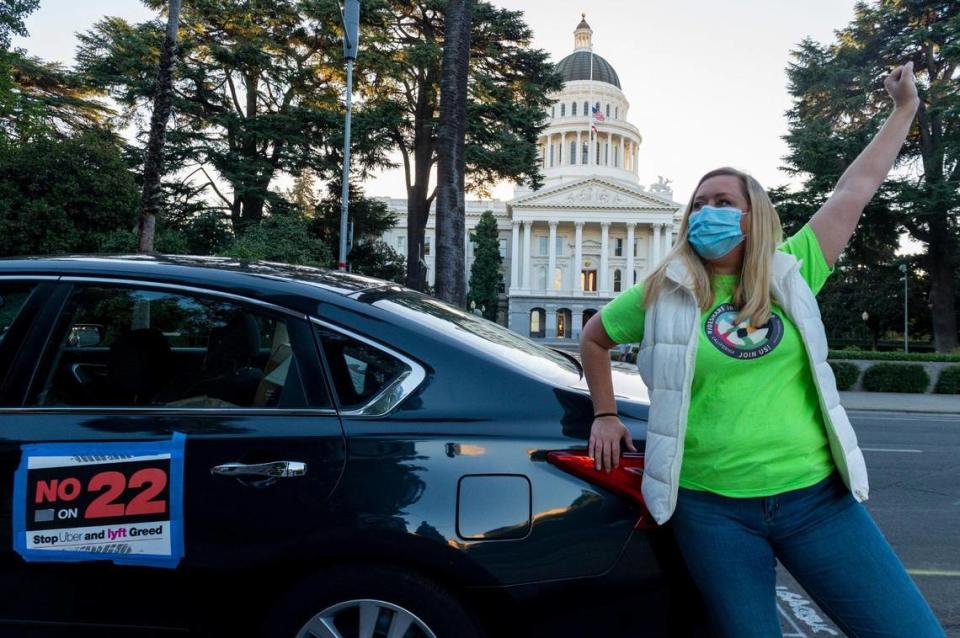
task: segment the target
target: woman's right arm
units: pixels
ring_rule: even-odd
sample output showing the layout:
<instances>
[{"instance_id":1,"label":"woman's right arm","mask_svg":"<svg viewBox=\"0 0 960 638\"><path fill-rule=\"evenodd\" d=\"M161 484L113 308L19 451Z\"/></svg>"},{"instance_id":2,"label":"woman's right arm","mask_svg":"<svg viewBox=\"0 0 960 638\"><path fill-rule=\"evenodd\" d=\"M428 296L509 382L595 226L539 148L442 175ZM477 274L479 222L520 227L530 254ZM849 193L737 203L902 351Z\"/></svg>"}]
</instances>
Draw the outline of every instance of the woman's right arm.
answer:
<instances>
[{"instance_id":1,"label":"woman's right arm","mask_svg":"<svg viewBox=\"0 0 960 638\"><path fill-rule=\"evenodd\" d=\"M611 367L610 349L616 344L608 335L602 324L600 313L596 313L588 322L581 333L580 346L581 360L594 409L594 414L609 413L616 414L617 408L614 396ZM620 448L620 441L624 440L629 451L636 451L630 433L617 416L597 418L593 420L588 449L589 456L594 459L597 471L603 469L608 473L619 464Z\"/></svg>"}]
</instances>

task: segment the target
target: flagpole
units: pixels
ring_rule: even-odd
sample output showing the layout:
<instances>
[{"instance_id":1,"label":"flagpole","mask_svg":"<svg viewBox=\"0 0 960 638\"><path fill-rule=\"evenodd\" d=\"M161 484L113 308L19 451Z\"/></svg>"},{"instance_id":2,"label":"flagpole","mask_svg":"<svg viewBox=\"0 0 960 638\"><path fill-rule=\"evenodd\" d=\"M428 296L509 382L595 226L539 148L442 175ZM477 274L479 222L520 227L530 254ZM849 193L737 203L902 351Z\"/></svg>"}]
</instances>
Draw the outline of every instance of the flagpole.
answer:
<instances>
[{"instance_id":1,"label":"flagpole","mask_svg":"<svg viewBox=\"0 0 960 638\"><path fill-rule=\"evenodd\" d=\"M589 106L587 115L588 119L589 135L589 146L588 153L589 165L591 166L595 164L594 152L595 146L593 132L593 109L594 107L592 94L593 68L594 56L591 45L590 50L590 68L589 77L590 83L588 95L589 95Z\"/></svg>"}]
</instances>

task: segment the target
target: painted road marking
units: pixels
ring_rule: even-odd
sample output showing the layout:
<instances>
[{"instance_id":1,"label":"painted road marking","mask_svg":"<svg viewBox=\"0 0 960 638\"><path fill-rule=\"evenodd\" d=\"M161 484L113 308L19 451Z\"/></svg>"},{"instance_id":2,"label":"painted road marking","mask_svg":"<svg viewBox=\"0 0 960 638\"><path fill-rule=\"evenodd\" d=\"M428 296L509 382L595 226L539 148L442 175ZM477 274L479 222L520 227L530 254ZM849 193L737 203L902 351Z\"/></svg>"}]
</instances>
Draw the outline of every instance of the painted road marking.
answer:
<instances>
[{"instance_id":1,"label":"painted road marking","mask_svg":"<svg viewBox=\"0 0 960 638\"><path fill-rule=\"evenodd\" d=\"M778 602L777 607L780 614L790 625L793 631L790 633L782 633L783 638L809 638L801 630L796 623L787 613Z\"/></svg>"},{"instance_id":2,"label":"painted road marking","mask_svg":"<svg viewBox=\"0 0 960 638\"><path fill-rule=\"evenodd\" d=\"M786 586L778 585L776 589L777 597L788 606L793 618L788 618L800 636L806 636L792 619L794 618L805 626L815 635L824 634L834 636L840 636L839 632L832 628L827 621L820 616L815 609L812 602L803 596L790 591ZM778 605L782 614L783 609Z\"/></svg>"},{"instance_id":3,"label":"painted road marking","mask_svg":"<svg viewBox=\"0 0 960 638\"><path fill-rule=\"evenodd\" d=\"M852 413L852 411L848 413L851 419L866 421L917 421L941 423L958 423L960 420L956 417L945 417L941 415L934 416L931 414L918 414L916 413L885 416L878 416L874 414L864 412Z\"/></svg>"},{"instance_id":4,"label":"painted road marking","mask_svg":"<svg viewBox=\"0 0 960 638\"><path fill-rule=\"evenodd\" d=\"M861 447L861 450L865 452L882 452L905 453L922 453L922 450L916 449L894 448L873 448Z\"/></svg>"},{"instance_id":5,"label":"painted road marking","mask_svg":"<svg viewBox=\"0 0 960 638\"><path fill-rule=\"evenodd\" d=\"M932 576L955 577L960 577L960 570L948 570L926 569L908 569L908 574L920 576Z\"/></svg>"}]
</instances>

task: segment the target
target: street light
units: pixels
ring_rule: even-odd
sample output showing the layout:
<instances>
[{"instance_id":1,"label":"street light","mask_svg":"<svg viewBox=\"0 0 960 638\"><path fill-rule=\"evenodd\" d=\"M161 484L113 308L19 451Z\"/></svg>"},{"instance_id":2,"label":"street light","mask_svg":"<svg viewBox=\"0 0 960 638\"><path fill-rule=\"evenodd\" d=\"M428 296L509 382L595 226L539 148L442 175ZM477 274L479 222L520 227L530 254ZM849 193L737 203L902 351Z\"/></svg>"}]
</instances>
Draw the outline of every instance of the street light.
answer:
<instances>
[{"instance_id":1,"label":"street light","mask_svg":"<svg viewBox=\"0 0 960 638\"><path fill-rule=\"evenodd\" d=\"M350 159L350 147L352 104L352 85L353 65L356 58L359 40L359 18L360 0L344 0L344 5L341 15L344 31L344 39L343 46L346 63L346 109L344 135L343 168L342 181L342 205L338 265L338 270L345 271L347 267L347 247Z\"/></svg>"},{"instance_id":2,"label":"street light","mask_svg":"<svg viewBox=\"0 0 960 638\"><path fill-rule=\"evenodd\" d=\"M906 263L901 263L898 269L903 273L904 289L904 352L909 353L908 346L908 267Z\"/></svg>"}]
</instances>

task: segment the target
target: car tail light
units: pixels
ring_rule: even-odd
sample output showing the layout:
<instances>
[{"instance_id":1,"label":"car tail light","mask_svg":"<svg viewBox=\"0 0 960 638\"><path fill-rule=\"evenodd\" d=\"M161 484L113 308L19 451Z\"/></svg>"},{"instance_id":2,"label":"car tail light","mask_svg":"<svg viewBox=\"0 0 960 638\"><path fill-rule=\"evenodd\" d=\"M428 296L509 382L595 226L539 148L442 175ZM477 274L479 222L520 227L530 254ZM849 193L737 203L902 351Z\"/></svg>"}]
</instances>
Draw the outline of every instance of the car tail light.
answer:
<instances>
[{"instance_id":1,"label":"car tail light","mask_svg":"<svg viewBox=\"0 0 960 638\"><path fill-rule=\"evenodd\" d=\"M546 456L548 461L566 472L626 498L640 506L642 513L635 526L636 529L649 529L657 526L645 506L641 491L641 485L644 463L644 454L636 452L626 452L621 454L618 466L608 473L596 470L594 460L588 455L587 450L549 451Z\"/></svg>"}]
</instances>

